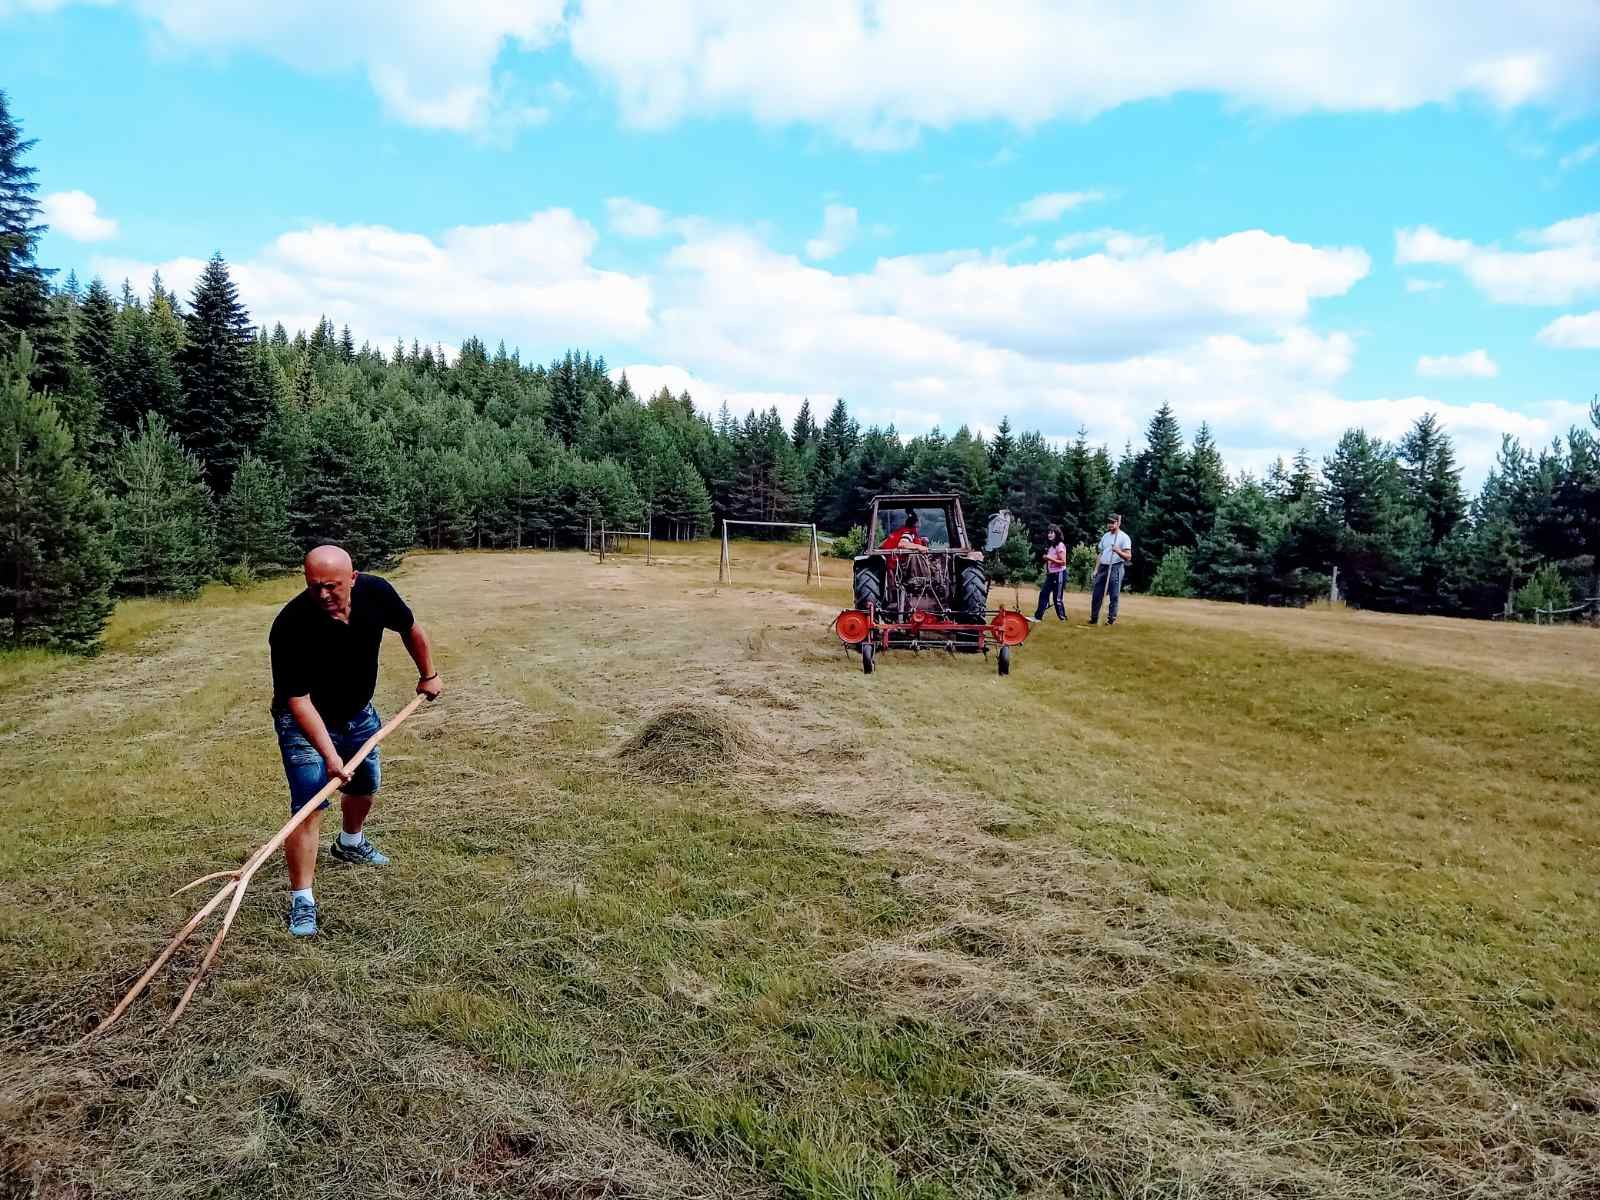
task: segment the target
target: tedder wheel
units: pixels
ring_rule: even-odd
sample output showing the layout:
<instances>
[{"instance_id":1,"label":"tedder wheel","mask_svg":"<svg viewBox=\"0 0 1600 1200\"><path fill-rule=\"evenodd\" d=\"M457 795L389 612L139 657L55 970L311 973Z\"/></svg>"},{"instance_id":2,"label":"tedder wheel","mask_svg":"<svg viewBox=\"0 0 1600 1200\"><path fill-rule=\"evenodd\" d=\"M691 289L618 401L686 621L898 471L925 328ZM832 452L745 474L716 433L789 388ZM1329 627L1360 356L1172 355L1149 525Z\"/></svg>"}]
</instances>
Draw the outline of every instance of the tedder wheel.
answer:
<instances>
[{"instance_id":1,"label":"tedder wheel","mask_svg":"<svg viewBox=\"0 0 1600 1200\"><path fill-rule=\"evenodd\" d=\"M874 659L875 651L873 643L869 640L861 643L862 666L864 674L871 674L874 670Z\"/></svg>"},{"instance_id":2,"label":"tedder wheel","mask_svg":"<svg viewBox=\"0 0 1600 1200\"><path fill-rule=\"evenodd\" d=\"M1010 671L1011 654L1009 645L1002 645L999 650L998 657L998 674L1001 676L1008 676Z\"/></svg>"}]
</instances>

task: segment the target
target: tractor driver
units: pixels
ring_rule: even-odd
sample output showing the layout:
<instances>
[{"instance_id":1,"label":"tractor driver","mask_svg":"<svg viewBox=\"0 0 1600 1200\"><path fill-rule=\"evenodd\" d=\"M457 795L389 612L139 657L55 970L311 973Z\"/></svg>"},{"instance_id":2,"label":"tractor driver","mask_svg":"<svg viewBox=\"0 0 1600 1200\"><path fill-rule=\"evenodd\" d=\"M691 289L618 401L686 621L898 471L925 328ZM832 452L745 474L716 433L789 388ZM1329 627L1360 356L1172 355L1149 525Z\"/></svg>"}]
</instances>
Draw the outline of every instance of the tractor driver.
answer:
<instances>
[{"instance_id":1,"label":"tractor driver","mask_svg":"<svg viewBox=\"0 0 1600 1200\"><path fill-rule=\"evenodd\" d=\"M928 549L927 539L921 537L918 532L919 518L915 510L908 509L903 524L888 535L881 544L881 548L886 550L903 549Z\"/></svg>"}]
</instances>

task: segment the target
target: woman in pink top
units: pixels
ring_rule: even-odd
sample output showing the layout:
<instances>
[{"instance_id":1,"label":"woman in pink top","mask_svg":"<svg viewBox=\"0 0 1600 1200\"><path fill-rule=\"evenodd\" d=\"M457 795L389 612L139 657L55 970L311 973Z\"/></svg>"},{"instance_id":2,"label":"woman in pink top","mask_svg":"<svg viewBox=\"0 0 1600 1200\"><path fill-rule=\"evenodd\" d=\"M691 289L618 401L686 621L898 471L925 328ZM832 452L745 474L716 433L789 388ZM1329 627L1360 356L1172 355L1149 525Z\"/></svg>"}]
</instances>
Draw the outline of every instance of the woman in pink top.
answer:
<instances>
[{"instance_id":1,"label":"woman in pink top","mask_svg":"<svg viewBox=\"0 0 1600 1200\"><path fill-rule=\"evenodd\" d=\"M1064 585L1067 560L1067 550L1060 528L1052 525L1047 532L1044 559L1046 570L1039 597L1035 620L1042 620L1052 600L1059 620L1066 621L1067 617L1064 605Z\"/></svg>"}]
</instances>

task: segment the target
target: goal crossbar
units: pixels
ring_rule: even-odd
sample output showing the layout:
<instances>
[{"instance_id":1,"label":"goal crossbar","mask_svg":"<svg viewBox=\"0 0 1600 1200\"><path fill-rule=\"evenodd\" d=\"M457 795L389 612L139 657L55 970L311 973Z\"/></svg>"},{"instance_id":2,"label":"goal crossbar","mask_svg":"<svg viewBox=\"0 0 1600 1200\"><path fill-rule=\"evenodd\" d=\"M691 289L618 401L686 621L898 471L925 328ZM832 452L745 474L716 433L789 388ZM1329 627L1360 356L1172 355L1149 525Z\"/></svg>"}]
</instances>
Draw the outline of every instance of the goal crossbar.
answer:
<instances>
[{"instance_id":1,"label":"goal crossbar","mask_svg":"<svg viewBox=\"0 0 1600 1200\"><path fill-rule=\"evenodd\" d=\"M810 531L807 565L806 584L811 585L814 581L817 587L823 586L816 523L723 519L722 524L721 548L718 583L732 583L729 531L730 526L748 526L772 528L805 529Z\"/></svg>"}]
</instances>

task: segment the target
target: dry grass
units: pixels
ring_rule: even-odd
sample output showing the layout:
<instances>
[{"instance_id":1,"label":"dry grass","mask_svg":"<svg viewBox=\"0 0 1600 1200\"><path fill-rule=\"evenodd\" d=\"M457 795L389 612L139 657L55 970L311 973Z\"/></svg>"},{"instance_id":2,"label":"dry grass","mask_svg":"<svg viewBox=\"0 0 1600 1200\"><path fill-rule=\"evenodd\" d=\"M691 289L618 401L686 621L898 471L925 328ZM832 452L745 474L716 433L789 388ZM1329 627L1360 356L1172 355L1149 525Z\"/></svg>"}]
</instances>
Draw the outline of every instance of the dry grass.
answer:
<instances>
[{"instance_id":1,"label":"dry grass","mask_svg":"<svg viewBox=\"0 0 1600 1200\"><path fill-rule=\"evenodd\" d=\"M619 756L624 764L648 778L673 783L689 783L711 779L758 758L758 740L736 714L698 703L675 703L652 715L638 732L622 745Z\"/></svg>"},{"instance_id":2,"label":"dry grass","mask_svg":"<svg viewBox=\"0 0 1600 1200\"><path fill-rule=\"evenodd\" d=\"M236 859L281 817L281 785L264 711L264 629L292 584L122 610L108 652L84 664L28 656L0 663L4 844L0 846L0 1195L746 1196L1590 1197L1600 1193L1600 957L1593 944L1600 732L1588 714L1597 657L1590 633L1129 599L1116 630L1045 624L1002 681L982 661L889 655L867 679L826 633L844 584L806 592L803 548L749 548L735 588L716 588L713 548L677 548L662 567L549 554L417 556L397 580L441 642L449 695L385 745L385 793L373 830L397 862L386 874L319 874L328 927L312 946L287 941L271 886L250 897L216 972L175 1039L153 1036L174 988L164 982L123 1031L82 1053L72 1043L186 910L169 887ZM403 699L403 661L389 661L380 708Z\"/></svg>"}]
</instances>

